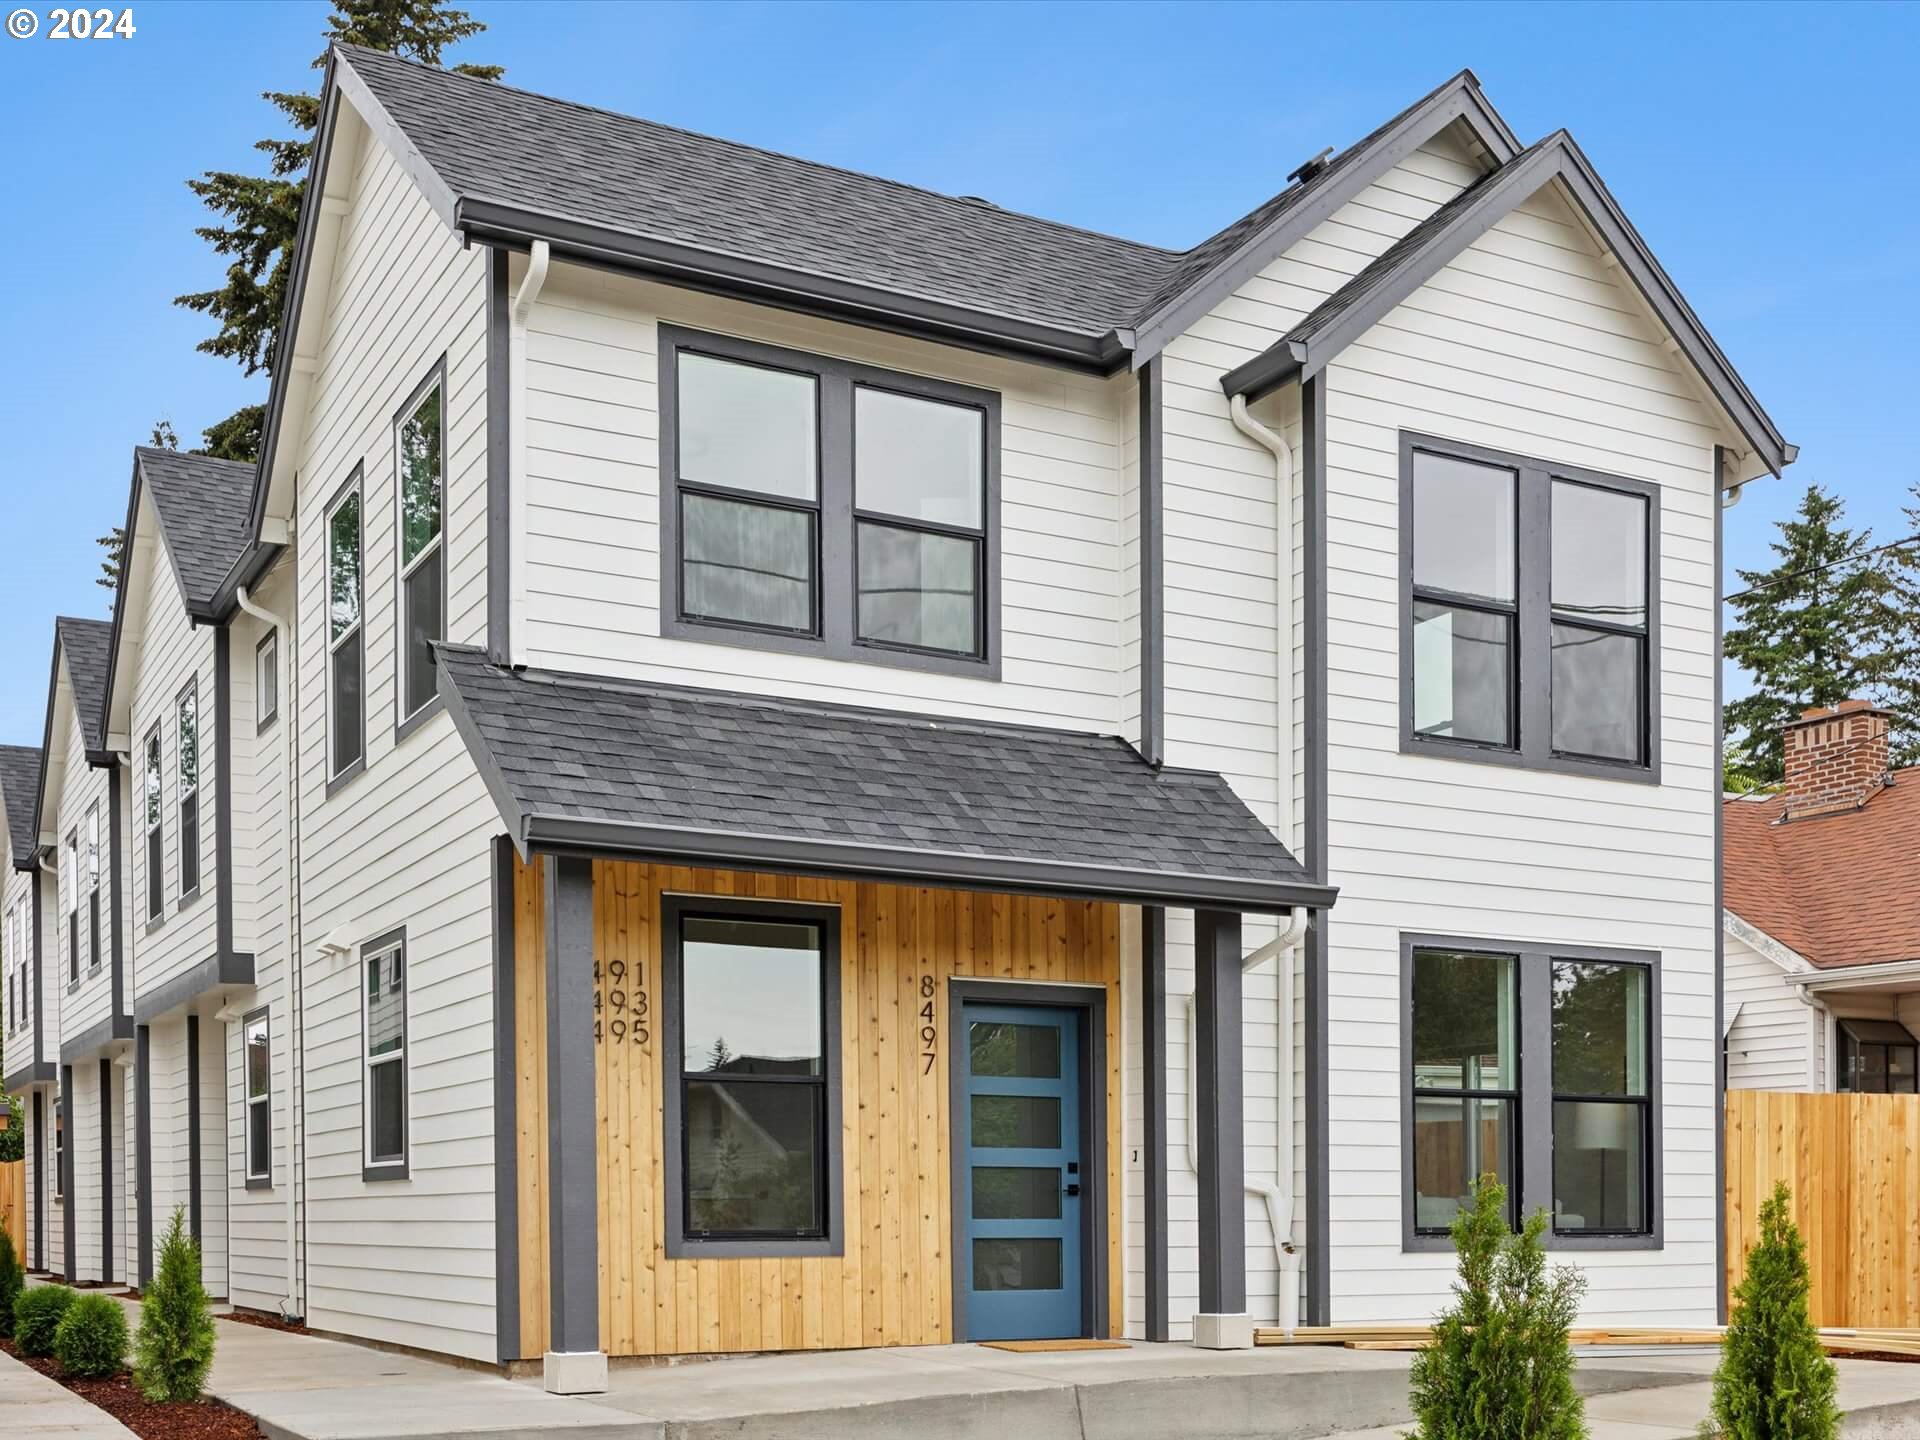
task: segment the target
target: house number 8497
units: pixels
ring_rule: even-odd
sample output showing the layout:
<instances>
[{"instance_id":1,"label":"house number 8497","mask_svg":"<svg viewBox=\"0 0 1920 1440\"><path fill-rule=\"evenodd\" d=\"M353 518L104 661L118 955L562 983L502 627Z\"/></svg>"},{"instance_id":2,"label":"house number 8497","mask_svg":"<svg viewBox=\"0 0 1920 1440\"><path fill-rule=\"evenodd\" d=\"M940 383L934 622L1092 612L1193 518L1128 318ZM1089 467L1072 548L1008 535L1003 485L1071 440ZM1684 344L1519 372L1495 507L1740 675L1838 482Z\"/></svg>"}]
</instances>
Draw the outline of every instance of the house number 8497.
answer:
<instances>
[{"instance_id":1,"label":"house number 8497","mask_svg":"<svg viewBox=\"0 0 1920 1440\"><path fill-rule=\"evenodd\" d=\"M934 976L928 975L920 977L920 996L922 1001L918 1014L920 1025L919 1037L923 1062L923 1075L929 1075L933 1072L937 1056L937 1040L936 1003L937 985Z\"/></svg>"}]
</instances>

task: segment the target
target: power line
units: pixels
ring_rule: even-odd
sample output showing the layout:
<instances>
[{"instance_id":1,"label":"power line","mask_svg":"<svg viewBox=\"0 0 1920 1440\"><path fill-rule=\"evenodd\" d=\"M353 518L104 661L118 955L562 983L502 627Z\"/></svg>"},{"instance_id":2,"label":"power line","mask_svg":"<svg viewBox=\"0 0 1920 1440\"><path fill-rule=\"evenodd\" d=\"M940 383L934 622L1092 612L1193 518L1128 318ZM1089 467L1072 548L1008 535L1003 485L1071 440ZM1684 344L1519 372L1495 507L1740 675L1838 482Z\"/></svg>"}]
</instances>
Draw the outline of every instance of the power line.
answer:
<instances>
[{"instance_id":1,"label":"power line","mask_svg":"<svg viewBox=\"0 0 1920 1440\"><path fill-rule=\"evenodd\" d=\"M1724 603L1734 602L1790 581L1822 573L1860 559L1920 542L1920 532L1899 540L1843 556L1832 562L1778 576L1743 591L1721 597Z\"/></svg>"}]
</instances>

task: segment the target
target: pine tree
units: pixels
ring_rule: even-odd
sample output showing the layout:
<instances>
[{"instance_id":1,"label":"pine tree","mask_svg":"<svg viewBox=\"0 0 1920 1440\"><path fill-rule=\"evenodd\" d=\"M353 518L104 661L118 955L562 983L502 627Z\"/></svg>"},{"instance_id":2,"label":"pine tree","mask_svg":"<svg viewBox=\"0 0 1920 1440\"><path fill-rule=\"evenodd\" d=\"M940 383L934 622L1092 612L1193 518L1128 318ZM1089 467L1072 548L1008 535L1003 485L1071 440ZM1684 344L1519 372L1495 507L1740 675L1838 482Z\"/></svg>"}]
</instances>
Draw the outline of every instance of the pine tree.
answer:
<instances>
[{"instance_id":1,"label":"pine tree","mask_svg":"<svg viewBox=\"0 0 1920 1440\"><path fill-rule=\"evenodd\" d=\"M1920 765L1920 481L1910 488L1911 503L1903 507L1902 536L1917 537L1888 551L1888 571L1893 590L1893 605L1899 621L1896 631L1896 653L1885 703L1893 713L1893 765L1902 766Z\"/></svg>"},{"instance_id":2,"label":"pine tree","mask_svg":"<svg viewBox=\"0 0 1920 1440\"><path fill-rule=\"evenodd\" d=\"M1731 1318L1714 1378L1710 1413L1702 1434L1737 1440L1830 1440L1838 1434L1841 1415L1835 1399L1836 1370L1820 1343L1808 1311L1810 1280L1805 1244L1792 1218L1790 1193L1782 1182L1760 1209L1761 1237L1748 1253L1744 1278L1734 1293Z\"/></svg>"},{"instance_id":3,"label":"pine tree","mask_svg":"<svg viewBox=\"0 0 1920 1440\"><path fill-rule=\"evenodd\" d=\"M100 537L96 541L106 552L101 561L101 574L95 583L111 592L116 591L120 580L125 535L123 526L114 526L107 534ZM149 442L150 447L174 451L179 450L178 439L170 420L162 418L153 425Z\"/></svg>"},{"instance_id":4,"label":"pine tree","mask_svg":"<svg viewBox=\"0 0 1920 1440\"><path fill-rule=\"evenodd\" d=\"M155 1402L196 1400L200 1398L215 1350L215 1331L208 1298L203 1287L200 1249L185 1227L183 1207L176 1207L159 1251L155 1276L143 1294L140 1326L134 1342L134 1382L145 1397Z\"/></svg>"},{"instance_id":5,"label":"pine tree","mask_svg":"<svg viewBox=\"0 0 1920 1440\"><path fill-rule=\"evenodd\" d=\"M1770 545L1779 562L1770 569L1737 571L1745 588L1732 601L1736 623L1725 632L1725 653L1753 678L1753 691L1726 705L1729 789L1779 783L1784 777L1782 727L1806 708L1862 697L1884 703L1896 667L1900 621L1886 563L1869 554L1871 532L1845 528L1843 502L1816 484L1809 487L1794 518L1780 523L1780 537Z\"/></svg>"},{"instance_id":6,"label":"pine tree","mask_svg":"<svg viewBox=\"0 0 1920 1440\"><path fill-rule=\"evenodd\" d=\"M0 1220L0 1338L9 1337L13 1334L13 1305L25 1284L15 1247L15 1243L4 1220Z\"/></svg>"}]
</instances>

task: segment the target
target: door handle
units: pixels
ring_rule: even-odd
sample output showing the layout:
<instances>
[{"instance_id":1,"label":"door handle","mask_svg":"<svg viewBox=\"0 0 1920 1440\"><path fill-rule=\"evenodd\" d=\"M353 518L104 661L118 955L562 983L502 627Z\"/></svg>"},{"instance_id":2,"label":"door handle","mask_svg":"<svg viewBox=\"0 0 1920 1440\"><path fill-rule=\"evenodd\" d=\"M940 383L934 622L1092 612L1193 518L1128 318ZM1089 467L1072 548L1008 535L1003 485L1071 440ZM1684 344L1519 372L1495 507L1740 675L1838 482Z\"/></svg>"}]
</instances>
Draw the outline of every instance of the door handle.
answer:
<instances>
[{"instance_id":1,"label":"door handle","mask_svg":"<svg viewBox=\"0 0 1920 1440\"><path fill-rule=\"evenodd\" d=\"M1081 1192L1081 1187L1079 1183L1075 1182L1069 1182L1064 1185L1064 1192L1067 1197L1072 1198L1080 1196Z\"/></svg>"}]
</instances>

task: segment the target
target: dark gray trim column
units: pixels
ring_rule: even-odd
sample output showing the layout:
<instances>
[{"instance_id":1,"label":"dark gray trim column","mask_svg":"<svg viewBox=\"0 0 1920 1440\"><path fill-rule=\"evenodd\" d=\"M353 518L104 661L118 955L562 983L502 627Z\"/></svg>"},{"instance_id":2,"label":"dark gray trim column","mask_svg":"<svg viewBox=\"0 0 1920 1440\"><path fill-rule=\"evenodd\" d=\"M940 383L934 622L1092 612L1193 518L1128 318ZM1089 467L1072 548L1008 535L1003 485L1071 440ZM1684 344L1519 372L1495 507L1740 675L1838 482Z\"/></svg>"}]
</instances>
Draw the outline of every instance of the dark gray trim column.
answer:
<instances>
[{"instance_id":1,"label":"dark gray trim column","mask_svg":"<svg viewBox=\"0 0 1920 1440\"><path fill-rule=\"evenodd\" d=\"M111 1012L114 1038L128 1038L131 1034L131 1015L126 996L123 915L124 828L122 814L123 769L117 757L108 766L109 852L110 879L109 898L112 909L110 925L111 989Z\"/></svg>"},{"instance_id":2,"label":"dark gray trim column","mask_svg":"<svg viewBox=\"0 0 1920 1440\"><path fill-rule=\"evenodd\" d=\"M1323 373L1302 385L1303 459L1302 469L1304 678L1303 695L1305 788L1303 812L1303 861L1317 884L1328 879L1328 707L1326 379ZM1305 1098L1307 1224L1305 1322L1313 1326L1331 1323L1329 1054L1328 1027L1330 932L1328 911L1316 914L1304 947L1306 1015Z\"/></svg>"},{"instance_id":3,"label":"dark gray trim column","mask_svg":"<svg viewBox=\"0 0 1920 1440\"><path fill-rule=\"evenodd\" d=\"M28 1270L44 1270L46 1266L46 1213L50 1188L46 1174L45 1113L44 1090L35 1087L31 1097L32 1143L34 1147L34 1182L30 1199L32 1213L31 1240L27 1262Z\"/></svg>"},{"instance_id":4,"label":"dark gray trim column","mask_svg":"<svg viewBox=\"0 0 1920 1440\"><path fill-rule=\"evenodd\" d=\"M1138 377L1139 431L1138 443L1139 530L1140 688L1140 753L1149 763L1158 766L1164 759L1164 520L1163 511L1164 415L1162 401L1163 362L1156 357L1141 368Z\"/></svg>"},{"instance_id":5,"label":"dark gray trim column","mask_svg":"<svg viewBox=\"0 0 1920 1440\"><path fill-rule=\"evenodd\" d=\"M1167 1041L1166 916L1162 907L1141 907L1141 973L1143 1212L1145 1239L1145 1338L1162 1343L1169 1338L1168 1267Z\"/></svg>"},{"instance_id":6,"label":"dark gray trim column","mask_svg":"<svg viewBox=\"0 0 1920 1440\"><path fill-rule=\"evenodd\" d=\"M1724 612L1720 599L1724 577L1724 487L1726 472L1726 450L1714 447L1713 542L1714 627L1713 710L1714 789L1712 794L1714 855L1713 916L1713 1092L1716 1286L1716 1323L1728 1323L1727 1267L1725 1054L1724 865L1724 780L1723 653ZM1656 1112L1655 1125L1664 1126L1664 1117ZM1656 1016L1656 1025L1663 1024L1663 1017Z\"/></svg>"},{"instance_id":7,"label":"dark gray trim column","mask_svg":"<svg viewBox=\"0 0 1920 1440\"><path fill-rule=\"evenodd\" d=\"M1246 1296L1241 959L1241 918L1237 912L1198 909L1195 913L1195 995L1198 1093L1193 1099L1192 1122L1198 1126L1199 1189L1199 1314L1195 1321L1195 1342L1202 1345L1233 1344L1230 1336L1207 1337L1202 1330L1209 1317L1246 1317ZM1249 1326L1244 1343L1252 1344Z\"/></svg>"},{"instance_id":8,"label":"dark gray trim column","mask_svg":"<svg viewBox=\"0 0 1920 1440\"><path fill-rule=\"evenodd\" d=\"M101 1131L102 1274L102 1283L112 1283L114 1278L114 1195L112 1075L112 1061L103 1056L99 1061Z\"/></svg>"},{"instance_id":9,"label":"dark gray trim column","mask_svg":"<svg viewBox=\"0 0 1920 1440\"><path fill-rule=\"evenodd\" d=\"M70 1285L77 1281L77 1198L74 1185L74 1166L77 1147L77 1129L75 1119L73 1067L64 1063L59 1069L61 1090L61 1121L64 1141L59 1152L63 1232L63 1273L66 1282Z\"/></svg>"},{"instance_id":10,"label":"dark gray trim column","mask_svg":"<svg viewBox=\"0 0 1920 1440\"><path fill-rule=\"evenodd\" d=\"M151 1282L153 1249L150 1026L138 1025L135 1032L136 1213L137 1285L143 1289Z\"/></svg>"},{"instance_id":11,"label":"dark gray trim column","mask_svg":"<svg viewBox=\"0 0 1920 1440\"><path fill-rule=\"evenodd\" d=\"M592 861L574 856L546 855L542 862L545 891L547 1024L550 1337L546 1369L546 1388L566 1393L606 1389L606 1365L598 1331L599 1263L597 1240L597 1156L595 1055L592 1043L594 938Z\"/></svg>"},{"instance_id":12,"label":"dark gray trim column","mask_svg":"<svg viewBox=\"0 0 1920 1440\"><path fill-rule=\"evenodd\" d=\"M494 880L493 927L494 963L493 1008L493 1070L496 1256L496 1326L497 1358L503 1363L520 1357L517 1110L515 975L517 942L514 897L514 853L510 839L501 835L493 841Z\"/></svg>"},{"instance_id":13,"label":"dark gray trim column","mask_svg":"<svg viewBox=\"0 0 1920 1440\"><path fill-rule=\"evenodd\" d=\"M511 524L509 323L508 252L498 246L487 250L487 287L488 301L486 350L487 510L487 653L491 664L508 665L511 595L510 528Z\"/></svg>"},{"instance_id":14,"label":"dark gray trim column","mask_svg":"<svg viewBox=\"0 0 1920 1440\"><path fill-rule=\"evenodd\" d=\"M189 1014L186 1018L186 1050L187 1084L186 1116L188 1149L189 1229L197 1245L202 1242L202 1150L200 1094L199 1016Z\"/></svg>"}]
</instances>

